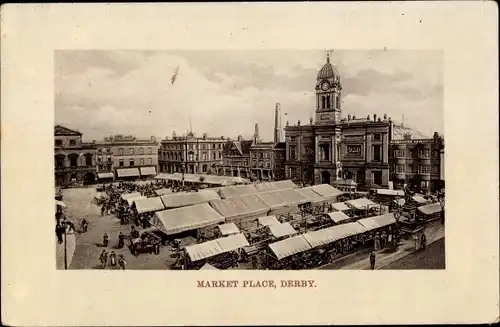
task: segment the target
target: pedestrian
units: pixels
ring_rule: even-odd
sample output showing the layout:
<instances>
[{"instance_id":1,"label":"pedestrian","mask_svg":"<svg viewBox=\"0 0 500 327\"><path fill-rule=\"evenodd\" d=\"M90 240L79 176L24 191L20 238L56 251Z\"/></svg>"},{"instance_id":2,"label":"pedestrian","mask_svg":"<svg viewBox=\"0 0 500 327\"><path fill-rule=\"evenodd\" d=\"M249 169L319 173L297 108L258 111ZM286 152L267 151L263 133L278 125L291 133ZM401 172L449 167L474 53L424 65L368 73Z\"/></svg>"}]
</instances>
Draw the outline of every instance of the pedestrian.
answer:
<instances>
[{"instance_id":1,"label":"pedestrian","mask_svg":"<svg viewBox=\"0 0 500 327\"><path fill-rule=\"evenodd\" d=\"M122 232L119 232L118 238L119 240L118 244L118 248L123 248L124 244L124 234L123 236Z\"/></svg>"},{"instance_id":2,"label":"pedestrian","mask_svg":"<svg viewBox=\"0 0 500 327\"><path fill-rule=\"evenodd\" d=\"M99 258L100 262L101 260L102 269L105 269L106 267L108 256L108 252L107 254L106 250L103 250Z\"/></svg>"},{"instance_id":3,"label":"pedestrian","mask_svg":"<svg viewBox=\"0 0 500 327\"><path fill-rule=\"evenodd\" d=\"M387 239L388 237L386 232L384 231L383 230L381 237L381 247L384 248L386 247L387 243Z\"/></svg>"},{"instance_id":4,"label":"pedestrian","mask_svg":"<svg viewBox=\"0 0 500 327\"><path fill-rule=\"evenodd\" d=\"M426 238L425 233L422 233L421 240L421 247L424 251L426 247Z\"/></svg>"},{"instance_id":5,"label":"pedestrian","mask_svg":"<svg viewBox=\"0 0 500 327\"><path fill-rule=\"evenodd\" d=\"M103 204L101 208L101 216L103 216L105 211L105 204Z\"/></svg>"},{"instance_id":6,"label":"pedestrian","mask_svg":"<svg viewBox=\"0 0 500 327\"><path fill-rule=\"evenodd\" d=\"M114 251L113 250L110 254L110 262L111 266L115 267L117 263L116 259L116 255Z\"/></svg>"},{"instance_id":7,"label":"pedestrian","mask_svg":"<svg viewBox=\"0 0 500 327\"><path fill-rule=\"evenodd\" d=\"M56 226L56 234L58 241L59 244L62 244L63 242L64 227L59 223Z\"/></svg>"},{"instance_id":8,"label":"pedestrian","mask_svg":"<svg viewBox=\"0 0 500 327\"><path fill-rule=\"evenodd\" d=\"M125 270L126 262L122 254L121 256L120 254L118 262L120 269L121 270Z\"/></svg>"},{"instance_id":9,"label":"pedestrian","mask_svg":"<svg viewBox=\"0 0 500 327\"><path fill-rule=\"evenodd\" d=\"M81 223L81 229L83 233L87 232L88 228L88 223L86 219L87 218L83 218L82 222Z\"/></svg>"},{"instance_id":10,"label":"pedestrian","mask_svg":"<svg viewBox=\"0 0 500 327\"><path fill-rule=\"evenodd\" d=\"M371 252L369 260L370 260L370 269L373 270L374 270L375 266L376 256L374 252Z\"/></svg>"},{"instance_id":11,"label":"pedestrian","mask_svg":"<svg viewBox=\"0 0 500 327\"><path fill-rule=\"evenodd\" d=\"M416 250L418 250L418 237L416 233L413 233L412 237L414 244L415 251Z\"/></svg>"},{"instance_id":12,"label":"pedestrian","mask_svg":"<svg viewBox=\"0 0 500 327\"><path fill-rule=\"evenodd\" d=\"M256 256L252 256L252 260L251 258L252 264L252 269L255 269L253 270L257 269L258 265Z\"/></svg>"},{"instance_id":13,"label":"pedestrian","mask_svg":"<svg viewBox=\"0 0 500 327\"><path fill-rule=\"evenodd\" d=\"M377 232L375 233L374 242L374 247L375 251L377 251L381 249L380 240L380 236L379 232Z\"/></svg>"},{"instance_id":14,"label":"pedestrian","mask_svg":"<svg viewBox=\"0 0 500 327\"><path fill-rule=\"evenodd\" d=\"M109 239L108 234L105 232L103 236L103 246L106 247L107 247Z\"/></svg>"}]
</instances>

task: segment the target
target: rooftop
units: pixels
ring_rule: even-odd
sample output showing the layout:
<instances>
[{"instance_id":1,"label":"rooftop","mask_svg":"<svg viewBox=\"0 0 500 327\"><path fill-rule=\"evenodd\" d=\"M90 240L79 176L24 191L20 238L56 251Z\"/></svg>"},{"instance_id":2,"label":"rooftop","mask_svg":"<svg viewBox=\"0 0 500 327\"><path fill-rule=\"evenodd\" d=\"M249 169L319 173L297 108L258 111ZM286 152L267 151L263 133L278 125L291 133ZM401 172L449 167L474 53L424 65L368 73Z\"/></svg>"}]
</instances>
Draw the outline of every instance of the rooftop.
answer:
<instances>
[{"instance_id":1,"label":"rooftop","mask_svg":"<svg viewBox=\"0 0 500 327\"><path fill-rule=\"evenodd\" d=\"M61 125L55 125L54 128L54 135L57 136L81 136L82 134L82 133L76 130L70 129Z\"/></svg>"}]
</instances>

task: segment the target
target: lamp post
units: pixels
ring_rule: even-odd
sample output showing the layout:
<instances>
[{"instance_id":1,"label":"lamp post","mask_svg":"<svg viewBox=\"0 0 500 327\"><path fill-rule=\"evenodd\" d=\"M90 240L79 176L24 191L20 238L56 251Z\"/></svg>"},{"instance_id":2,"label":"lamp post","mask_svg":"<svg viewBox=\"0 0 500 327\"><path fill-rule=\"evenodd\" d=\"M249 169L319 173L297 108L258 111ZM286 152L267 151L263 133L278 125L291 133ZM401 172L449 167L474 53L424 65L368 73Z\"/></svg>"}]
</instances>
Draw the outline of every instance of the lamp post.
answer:
<instances>
[{"instance_id":1,"label":"lamp post","mask_svg":"<svg viewBox=\"0 0 500 327\"><path fill-rule=\"evenodd\" d=\"M66 224L67 223L63 222L64 232L64 266L66 271L68 269L67 256L67 229Z\"/></svg>"}]
</instances>

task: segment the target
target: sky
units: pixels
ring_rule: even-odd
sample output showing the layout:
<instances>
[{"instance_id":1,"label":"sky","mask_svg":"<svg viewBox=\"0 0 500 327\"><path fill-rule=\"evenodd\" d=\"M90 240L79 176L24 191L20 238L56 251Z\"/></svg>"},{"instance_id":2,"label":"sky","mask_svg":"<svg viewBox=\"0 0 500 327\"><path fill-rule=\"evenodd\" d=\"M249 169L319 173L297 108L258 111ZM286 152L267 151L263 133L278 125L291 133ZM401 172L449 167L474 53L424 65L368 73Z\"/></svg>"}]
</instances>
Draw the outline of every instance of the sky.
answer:
<instances>
[{"instance_id":1,"label":"sky","mask_svg":"<svg viewBox=\"0 0 500 327\"><path fill-rule=\"evenodd\" d=\"M326 50L198 51L109 51L66 50L55 52L54 62L55 68L55 122L83 133L84 140L98 140L113 134L135 135L140 138L156 137L162 139L174 132L178 135L186 133L190 128L197 135L236 137L240 135L250 139L258 122L261 140L272 140L275 104L279 102L283 113L282 122L288 121L293 125L300 121L307 124L310 117L314 117L316 75L326 61ZM353 115L359 117L387 115L397 122L404 120L404 125L430 136L434 132L443 133L443 60L441 51L429 50L332 50L329 60L340 74L342 89L342 116ZM171 85L171 79L178 66L178 73L175 83Z\"/></svg>"}]
</instances>

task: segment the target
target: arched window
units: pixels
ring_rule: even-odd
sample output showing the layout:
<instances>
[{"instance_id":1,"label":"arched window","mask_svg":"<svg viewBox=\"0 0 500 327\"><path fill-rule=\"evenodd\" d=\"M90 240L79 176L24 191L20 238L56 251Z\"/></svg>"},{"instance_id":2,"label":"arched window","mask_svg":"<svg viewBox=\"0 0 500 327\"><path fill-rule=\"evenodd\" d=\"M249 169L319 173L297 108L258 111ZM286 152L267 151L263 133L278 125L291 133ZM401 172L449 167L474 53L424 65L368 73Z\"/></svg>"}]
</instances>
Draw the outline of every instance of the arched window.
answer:
<instances>
[{"instance_id":1,"label":"arched window","mask_svg":"<svg viewBox=\"0 0 500 327\"><path fill-rule=\"evenodd\" d=\"M336 109L340 109L340 105L339 98L337 95L335 99L336 105Z\"/></svg>"},{"instance_id":2,"label":"arched window","mask_svg":"<svg viewBox=\"0 0 500 327\"><path fill-rule=\"evenodd\" d=\"M78 157L80 157L76 154L71 154L68 156L70 161L70 166L73 167L77 167L78 165Z\"/></svg>"},{"instance_id":3,"label":"arched window","mask_svg":"<svg viewBox=\"0 0 500 327\"><path fill-rule=\"evenodd\" d=\"M88 166L92 166L92 154L86 154L85 157L85 165Z\"/></svg>"},{"instance_id":4,"label":"arched window","mask_svg":"<svg viewBox=\"0 0 500 327\"><path fill-rule=\"evenodd\" d=\"M325 109L326 103L326 101L325 96L322 96L322 109Z\"/></svg>"},{"instance_id":5,"label":"arched window","mask_svg":"<svg viewBox=\"0 0 500 327\"><path fill-rule=\"evenodd\" d=\"M326 99L326 108L328 109L332 108L330 106L330 96L327 96Z\"/></svg>"},{"instance_id":6,"label":"arched window","mask_svg":"<svg viewBox=\"0 0 500 327\"><path fill-rule=\"evenodd\" d=\"M63 168L65 165L65 156L61 154L59 154L55 156L55 163L57 168Z\"/></svg>"}]
</instances>

